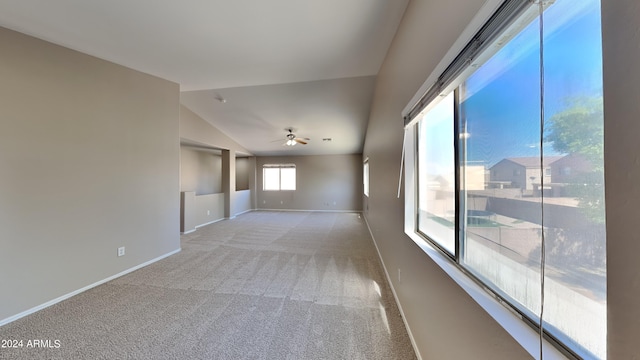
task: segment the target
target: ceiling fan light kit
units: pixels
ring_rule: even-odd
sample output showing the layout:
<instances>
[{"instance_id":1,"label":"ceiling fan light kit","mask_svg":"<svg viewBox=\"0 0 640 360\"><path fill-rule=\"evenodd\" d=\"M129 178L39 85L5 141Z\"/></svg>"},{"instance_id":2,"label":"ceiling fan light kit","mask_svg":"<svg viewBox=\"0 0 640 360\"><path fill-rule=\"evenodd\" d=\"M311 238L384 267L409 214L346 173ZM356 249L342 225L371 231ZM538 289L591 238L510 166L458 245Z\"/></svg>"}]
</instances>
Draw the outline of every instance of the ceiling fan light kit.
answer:
<instances>
[{"instance_id":1,"label":"ceiling fan light kit","mask_svg":"<svg viewBox=\"0 0 640 360\"><path fill-rule=\"evenodd\" d=\"M287 139L283 145L290 146L294 146L298 143L302 144L303 145L307 145L307 141L311 140L308 138L299 138L293 133L293 129L291 128L287 128L284 130L288 131L288 134L286 134L286 139Z\"/></svg>"}]
</instances>

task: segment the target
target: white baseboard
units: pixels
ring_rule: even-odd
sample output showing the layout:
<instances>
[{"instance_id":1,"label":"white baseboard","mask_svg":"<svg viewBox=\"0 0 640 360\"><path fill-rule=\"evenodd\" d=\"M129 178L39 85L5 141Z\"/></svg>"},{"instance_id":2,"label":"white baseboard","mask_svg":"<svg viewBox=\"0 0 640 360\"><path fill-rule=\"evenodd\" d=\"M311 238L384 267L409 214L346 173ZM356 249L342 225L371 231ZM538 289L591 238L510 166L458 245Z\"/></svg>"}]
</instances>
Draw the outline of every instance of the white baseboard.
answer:
<instances>
[{"instance_id":1,"label":"white baseboard","mask_svg":"<svg viewBox=\"0 0 640 360\"><path fill-rule=\"evenodd\" d=\"M185 232L181 232L181 235L184 235L189 234L195 232L198 228L206 226L223 220L230 220L236 218L236 216L249 212L254 211L254 209L251 209L238 213L231 217L226 217L218 219L205 223L197 225L196 225L194 229Z\"/></svg>"},{"instance_id":2,"label":"white baseboard","mask_svg":"<svg viewBox=\"0 0 640 360\"><path fill-rule=\"evenodd\" d=\"M363 216L364 219L372 239L382 266L389 285L400 313L413 348L415 353L418 360L423 360L418 349L415 339L407 322L406 317L392 282L389 273L382 257L376 241L367 219L366 216Z\"/></svg>"},{"instance_id":3,"label":"white baseboard","mask_svg":"<svg viewBox=\"0 0 640 360\"><path fill-rule=\"evenodd\" d=\"M12 322L58 303L81 293L95 287L115 279L151 264L182 251L178 249L171 252L133 267L114 275L64 295L32 308L20 313L4 319L0 321L0 326L2 326Z\"/></svg>"},{"instance_id":4,"label":"white baseboard","mask_svg":"<svg viewBox=\"0 0 640 360\"><path fill-rule=\"evenodd\" d=\"M249 209L238 213L236 213L234 217L250 212L254 211L256 209Z\"/></svg>"},{"instance_id":5,"label":"white baseboard","mask_svg":"<svg viewBox=\"0 0 640 360\"><path fill-rule=\"evenodd\" d=\"M284 212L316 212L337 213L362 213L362 210L328 210L306 209L279 209L259 208L261 209L256 209L256 211L274 211L279 212L277 211Z\"/></svg>"},{"instance_id":6,"label":"white baseboard","mask_svg":"<svg viewBox=\"0 0 640 360\"><path fill-rule=\"evenodd\" d=\"M195 226L195 230L196 229L221 221L226 219L224 218L220 218L209 222L198 225Z\"/></svg>"}]
</instances>

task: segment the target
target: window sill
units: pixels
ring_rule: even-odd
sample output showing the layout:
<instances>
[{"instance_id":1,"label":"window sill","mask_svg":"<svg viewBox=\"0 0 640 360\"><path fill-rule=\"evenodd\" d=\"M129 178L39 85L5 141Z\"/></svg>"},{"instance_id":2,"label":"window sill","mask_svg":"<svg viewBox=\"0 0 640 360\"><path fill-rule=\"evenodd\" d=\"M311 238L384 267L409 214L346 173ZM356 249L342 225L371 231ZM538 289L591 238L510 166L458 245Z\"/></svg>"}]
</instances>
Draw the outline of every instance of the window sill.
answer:
<instances>
[{"instance_id":1,"label":"window sill","mask_svg":"<svg viewBox=\"0 0 640 360\"><path fill-rule=\"evenodd\" d=\"M528 352L533 358L538 359L540 355L540 341L539 334L522 320L519 314L515 313L505 306L500 303L496 298L486 291L478 284L471 279L446 256L427 242L419 235L414 232L405 230L405 232L412 240L470 296ZM561 359L567 358L554 346L545 340L543 343L543 356L544 360Z\"/></svg>"}]
</instances>

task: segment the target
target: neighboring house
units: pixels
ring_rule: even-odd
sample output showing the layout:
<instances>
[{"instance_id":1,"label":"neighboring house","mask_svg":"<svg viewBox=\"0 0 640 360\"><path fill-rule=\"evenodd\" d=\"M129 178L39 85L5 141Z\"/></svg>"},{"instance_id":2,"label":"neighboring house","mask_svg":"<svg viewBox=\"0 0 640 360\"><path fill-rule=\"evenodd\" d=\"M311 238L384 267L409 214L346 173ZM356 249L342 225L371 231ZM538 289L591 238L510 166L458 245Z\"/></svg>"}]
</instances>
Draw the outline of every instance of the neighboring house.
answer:
<instances>
[{"instance_id":1,"label":"neighboring house","mask_svg":"<svg viewBox=\"0 0 640 360\"><path fill-rule=\"evenodd\" d=\"M514 157L512 158L505 158L490 168L490 180L496 182L511 182L511 187L526 190L534 190L534 184L538 184L541 182L540 175L540 157ZM551 164L561 159L561 156L550 156L544 158L543 164L544 170L544 183L551 183Z\"/></svg>"},{"instance_id":2,"label":"neighboring house","mask_svg":"<svg viewBox=\"0 0 640 360\"><path fill-rule=\"evenodd\" d=\"M591 163L580 154L569 154L550 164L551 172L551 183L573 183L577 176L591 172L593 169Z\"/></svg>"}]
</instances>

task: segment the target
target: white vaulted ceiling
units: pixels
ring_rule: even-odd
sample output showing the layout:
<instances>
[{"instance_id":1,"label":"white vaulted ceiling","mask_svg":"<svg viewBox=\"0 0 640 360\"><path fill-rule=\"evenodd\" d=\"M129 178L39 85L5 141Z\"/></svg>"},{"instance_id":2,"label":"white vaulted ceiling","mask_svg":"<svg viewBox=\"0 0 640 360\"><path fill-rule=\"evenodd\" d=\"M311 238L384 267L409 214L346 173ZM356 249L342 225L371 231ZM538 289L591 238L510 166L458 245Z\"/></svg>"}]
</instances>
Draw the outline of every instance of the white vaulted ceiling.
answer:
<instances>
[{"instance_id":1,"label":"white vaulted ceiling","mask_svg":"<svg viewBox=\"0 0 640 360\"><path fill-rule=\"evenodd\" d=\"M147 73L179 83L182 91L182 103L256 155L361 153L375 79L409 0L180 0L1 0L0 5L0 26L21 32ZM294 127L299 136L312 138L307 146L284 147L270 141L285 137L285 127ZM321 139L332 138L330 143Z\"/></svg>"}]
</instances>

